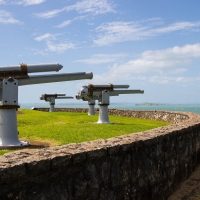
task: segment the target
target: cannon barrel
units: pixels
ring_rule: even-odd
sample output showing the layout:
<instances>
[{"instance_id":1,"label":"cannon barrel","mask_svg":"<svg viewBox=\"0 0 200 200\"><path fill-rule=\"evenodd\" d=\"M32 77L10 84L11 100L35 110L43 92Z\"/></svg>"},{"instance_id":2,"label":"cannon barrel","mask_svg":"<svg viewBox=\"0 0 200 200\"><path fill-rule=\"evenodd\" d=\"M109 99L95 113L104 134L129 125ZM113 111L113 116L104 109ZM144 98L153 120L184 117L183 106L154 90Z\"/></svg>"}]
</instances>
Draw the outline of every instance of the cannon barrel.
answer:
<instances>
[{"instance_id":1,"label":"cannon barrel","mask_svg":"<svg viewBox=\"0 0 200 200\"><path fill-rule=\"evenodd\" d=\"M67 96L63 97L56 97L56 99L71 99L75 98L70 96Z\"/></svg>"},{"instance_id":2,"label":"cannon barrel","mask_svg":"<svg viewBox=\"0 0 200 200\"><path fill-rule=\"evenodd\" d=\"M62 96L62 97L67 95L65 94L59 94L55 93L57 94L42 94L40 98L40 100L43 100L49 97L55 97L56 98L58 96Z\"/></svg>"},{"instance_id":3,"label":"cannon barrel","mask_svg":"<svg viewBox=\"0 0 200 200\"><path fill-rule=\"evenodd\" d=\"M145 92L142 90L112 90L114 91L110 91L110 96L113 96L123 94L135 94L139 93L143 94ZM95 92L94 90L93 95L93 96L97 96L102 94L102 92Z\"/></svg>"},{"instance_id":4,"label":"cannon barrel","mask_svg":"<svg viewBox=\"0 0 200 200\"><path fill-rule=\"evenodd\" d=\"M19 71L24 72L30 73L41 72L58 71L62 69L64 67L61 64L57 63L38 64L23 64L22 62L22 64L10 66L6 66L0 67L0 72L21 72Z\"/></svg>"},{"instance_id":5,"label":"cannon barrel","mask_svg":"<svg viewBox=\"0 0 200 200\"><path fill-rule=\"evenodd\" d=\"M60 94L54 93L56 94L42 94L42 96L51 97L64 96L66 96L66 94Z\"/></svg>"},{"instance_id":6,"label":"cannon barrel","mask_svg":"<svg viewBox=\"0 0 200 200\"><path fill-rule=\"evenodd\" d=\"M144 92L144 90L116 90L109 92L112 94L110 95L119 94L119 95L122 94L137 94L138 93L143 94Z\"/></svg>"},{"instance_id":7,"label":"cannon barrel","mask_svg":"<svg viewBox=\"0 0 200 200\"><path fill-rule=\"evenodd\" d=\"M30 78L24 79L20 79L18 80L18 84L19 86L35 84L47 83L56 82L68 81L77 80L88 79L92 79L93 77L93 73L91 72L80 72L76 73L70 73L58 74L40 75L33 75L28 77ZM2 88L2 81L0 81L0 88Z\"/></svg>"},{"instance_id":8,"label":"cannon barrel","mask_svg":"<svg viewBox=\"0 0 200 200\"><path fill-rule=\"evenodd\" d=\"M97 89L97 90L100 89L106 88L104 89L113 88L129 88L129 85L117 85L113 84L103 85L96 85L90 84L89 83L88 88L93 88L94 90Z\"/></svg>"},{"instance_id":9,"label":"cannon barrel","mask_svg":"<svg viewBox=\"0 0 200 200\"><path fill-rule=\"evenodd\" d=\"M60 94L43 94L40 98L40 100L46 100L48 98L53 98L54 96L54 99L73 99L74 97L69 96L65 96L65 94L61 94L61 96L58 95Z\"/></svg>"}]
</instances>

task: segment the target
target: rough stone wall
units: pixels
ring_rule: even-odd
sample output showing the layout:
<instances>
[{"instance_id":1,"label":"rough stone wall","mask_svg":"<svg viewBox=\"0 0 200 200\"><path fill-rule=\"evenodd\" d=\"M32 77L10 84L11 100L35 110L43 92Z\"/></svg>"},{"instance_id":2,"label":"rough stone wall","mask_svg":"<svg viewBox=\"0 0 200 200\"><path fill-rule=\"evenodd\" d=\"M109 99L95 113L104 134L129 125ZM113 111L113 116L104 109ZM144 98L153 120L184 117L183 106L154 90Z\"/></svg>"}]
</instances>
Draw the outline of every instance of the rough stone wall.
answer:
<instances>
[{"instance_id":1,"label":"rough stone wall","mask_svg":"<svg viewBox=\"0 0 200 200\"><path fill-rule=\"evenodd\" d=\"M181 122L164 127L154 129L135 134L126 135L105 140L99 140L35 150L28 149L6 154L0 157L0 199L20 199L33 200L37 199L48 200L54 199L65 200L78 200L82 199L95 200L156 200L154 199L164 200L168 198L179 186L184 180L188 178L200 162L200 116L193 113L179 113L186 119Z\"/></svg>"},{"instance_id":2,"label":"rough stone wall","mask_svg":"<svg viewBox=\"0 0 200 200\"><path fill-rule=\"evenodd\" d=\"M153 111L147 111L129 110L111 109L108 110L109 115L123 116L128 117L141 118L154 120L158 120L175 123L178 123L184 120L188 119L188 115L183 112L179 112ZM87 113L89 109L85 108L57 108L56 107L55 112L80 112ZM34 108L34 110L49 112L49 108ZM100 109L96 108L95 111L96 114L98 114Z\"/></svg>"}]
</instances>

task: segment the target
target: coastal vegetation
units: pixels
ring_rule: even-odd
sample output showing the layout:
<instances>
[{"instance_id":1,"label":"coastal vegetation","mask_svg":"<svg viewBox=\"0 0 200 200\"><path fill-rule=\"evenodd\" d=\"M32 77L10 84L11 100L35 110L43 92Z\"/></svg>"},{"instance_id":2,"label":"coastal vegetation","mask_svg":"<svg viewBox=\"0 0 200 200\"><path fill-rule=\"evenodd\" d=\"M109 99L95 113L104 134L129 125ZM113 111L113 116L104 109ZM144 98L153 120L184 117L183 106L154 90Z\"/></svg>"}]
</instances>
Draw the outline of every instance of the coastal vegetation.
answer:
<instances>
[{"instance_id":1,"label":"coastal vegetation","mask_svg":"<svg viewBox=\"0 0 200 200\"><path fill-rule=\"evenodd\" d=\"M30 110L20 109L17 116L19 136L20 140L25 141L29 140L34 141L40 141L48 143L51 146L58 145L62 145L72 143L76 143L93 140L100 139L106 139L117 136L128 134L135 133L159 127L168 125L170 123L160 121L143 119L125 117L117 116L109 116L109 120L114 124L97 124L98 119L98 115L88 116L87 113L67 112L45 112ZM11 150L0 150L0 154L3 154Z\"/></svg>"},{"instance_id":2,"label":"coastal vegetation","mask_svg":"<svg viewBox=\"0 0 200 200\"><path fill-rule=\"evenodd\" d=\"M138 106L160 106L167 105L167 104L153 103L145 102L143 103L138 104L140 103L134 105Z\"/></svg>"}]
</instances>

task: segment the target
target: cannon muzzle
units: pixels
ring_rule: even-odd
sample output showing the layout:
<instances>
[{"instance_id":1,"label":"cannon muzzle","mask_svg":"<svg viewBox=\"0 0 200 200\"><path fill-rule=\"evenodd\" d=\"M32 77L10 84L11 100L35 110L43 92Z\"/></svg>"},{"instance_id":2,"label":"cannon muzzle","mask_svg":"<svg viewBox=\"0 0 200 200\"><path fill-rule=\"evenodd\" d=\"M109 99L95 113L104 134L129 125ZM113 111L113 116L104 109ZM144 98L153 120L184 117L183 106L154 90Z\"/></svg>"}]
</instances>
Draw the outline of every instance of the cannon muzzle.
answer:
<instances>
[{"instance_id":1,"label":"cannon muzzle","mask_svg":"<svg viewBox=\"0 0 200 200\"><path fill-rule=\"evenodd\" d=\"M43 72L56 71L56 72L62 69L63 67L62 65L58 63L36 64L29 64L29 65L22 63L22 64L10 66L6 66L0 67L0 72L17 72L30 73Z\"/></svg>"}]
</instances>

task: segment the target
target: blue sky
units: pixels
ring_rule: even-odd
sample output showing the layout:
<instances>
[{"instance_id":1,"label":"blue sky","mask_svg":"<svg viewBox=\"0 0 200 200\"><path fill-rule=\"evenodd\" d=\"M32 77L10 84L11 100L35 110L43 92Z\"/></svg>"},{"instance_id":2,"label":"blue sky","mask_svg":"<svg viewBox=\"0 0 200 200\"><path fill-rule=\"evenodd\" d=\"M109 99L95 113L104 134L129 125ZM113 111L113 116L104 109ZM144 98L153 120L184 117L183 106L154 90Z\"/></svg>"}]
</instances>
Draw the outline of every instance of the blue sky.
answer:
<instances>
[{"instance_id":1,"label":"blue sky","mask_svg":"<svg viewBox=\"0 0 200 200\"><path fill-rule=\"evenodd\" d=\"M16 65L20 63L34 64L45 63L53 63L57 62L63 65L63 69L56 73L88 72L92 71L95 77L91 80L84 80L56 83L25 86L19 86L19 103L41 103L40 96L44 93L64 93L68 96L74 96L82 86L89 83L98 84L129 84L131 89L143 89L145 94L123 95L116 97L111 97L111 102L124 102L141 103L145 102L162 103L200 103L200 95L199 91L200 81L200 15L199 11L200 5L200 0L195 0L191 1L185 0L167 1L153 0L66 0L0 0L0 55L1 61L0 66ZM60 101L61 103L67 102L80 103L76 99Z\"/></svg>"}]
</instances>

